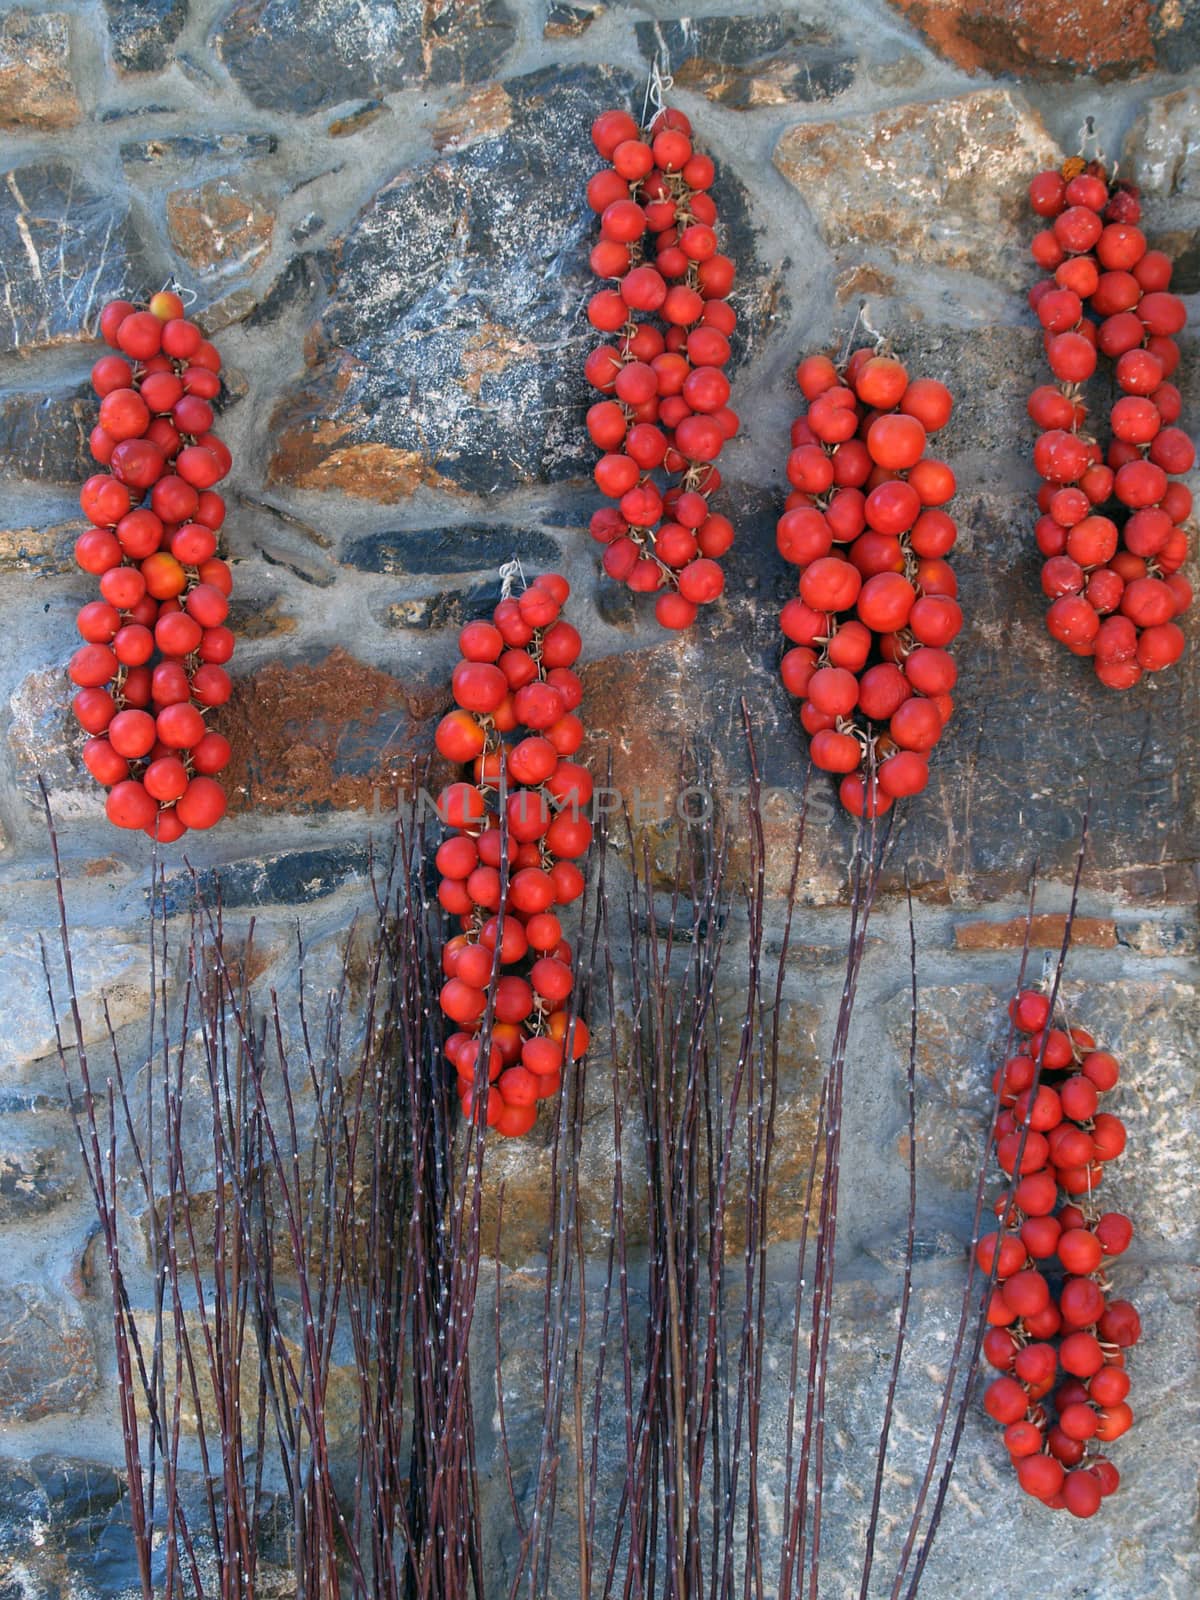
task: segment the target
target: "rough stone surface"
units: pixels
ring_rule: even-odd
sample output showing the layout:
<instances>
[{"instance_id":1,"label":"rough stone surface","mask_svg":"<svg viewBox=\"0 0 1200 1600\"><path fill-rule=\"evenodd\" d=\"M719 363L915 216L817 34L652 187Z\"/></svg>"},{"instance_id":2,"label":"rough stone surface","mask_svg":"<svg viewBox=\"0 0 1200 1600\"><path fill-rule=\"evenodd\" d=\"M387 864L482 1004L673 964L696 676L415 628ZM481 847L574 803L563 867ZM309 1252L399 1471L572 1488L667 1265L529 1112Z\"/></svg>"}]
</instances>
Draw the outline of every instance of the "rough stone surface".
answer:
<instances>
[{"instance_id":1,"label":"rough stone surface","mask_svg":"<svg viewBox=\"0 0 1200 1600\"><path fill-rule=\"evenodd\" d=\"M172 47L186 23L188 15L188 0L117 0L105 0L114 59L120 71L130 73L160 71L173 56Z\"/></svg>"},{"instance_id":2,"label":"rough stone surface","mask_svg":"<svg viewBox=\"0 0 1200 1600\"><path fill-rule=\"evenodd\" d=\"M543 569L561 559L558 546L544 535L524 530L482 525L465 525L415 531L382 532L358 538L343 551L343 560L362 571L390 576L421 574L472 573L497 570L519 547L523 561L532 568Z\"/></svg>"},{"instance_id":3,"label":"rough stone surface","mask_svg":"<svg viewBox=\"0 0 1200 1600\"><path fill-rule=\"evenodd\" d=\"M171 240L194 272L206 274L241 274L253 272L270 248L274 222L272 211L227 180L218 178L196 189L175 190L167 197L167 221Z\"/></svg>"},{"instance_id":4,"label":"rough stone surface","mask_svg":"<svg viewBox=\"0 0 1200 1600\"><path fill-rule=\"evenodd\" d=\"M343 101L378 94L418 80L437 85L476 81L493 69L515 35L512 14L503 0L439 0L427 7L408 0L398 5L385 0L323 0L316 5L297 0L241 0L221 19L216 37L217 51L240 88L259 107L307 114Z\"/></svg>"},{"instance_id":5,"label":"rough stone surface","mask_svg":"<svg viewBox=\"0 0 1200 1600\"><path fill-rule=\"evenodd\" d=\"M76 123L82 114L70 73L70 24L67 15L53 12L36 13L17 7L0 19L0 128L36 131L64 129Z\"/></svg>"},{"instance_id":6,"label":"rough stone surface","mask_svg":"<svg viewBox=\"0 0 1200 1600\"><path fill-rule=\"evenodd\" d=\"M852 47L834 32L787 11L766 16L708 16L678 21L637 23L637 41L647 59L659 58L660 70L671 75L676 85L701 91L707 98L740 110L769 105L830 100L851 86L854 79L855 59Z\"/></svg>"},{"instance_id":7,"label":"rough stone surface","mask_svg":"<svg viewBox=\"0 0 1200 1600\"><path fill-rule=\"evenodd\" d=\"M173 168L189 168L202 161L217 160L223 165L235 165L241 161L271 154L279 147L277 135L259 131L239 132L219 131L197 135L174 135L121 143L120 152L122 161L130 167Z\"/></svg>"},{"instance_id":8,"label":"rough stone surface","mask_svg":"<svg viewBox=\"0 0 1200 1600\"><path fill-rule=\"evenodd\" d=\"M423 748L425 720L445 705L446 689L406 684L338 649L313 664L277 662L238 682L222 723L235 749L225 781L233 806L273 811L388 808L395 790L408 780L412 758Z\"/></svg>"},{"instance_id":9,"label":"rough stone surface","mask_svg":"<svg viewBox=\"0 0 1200 1600\"><path fill-rule=\"evenodd\" d=\"M128 938L113 930L80 930L73 946L75 986L85 1046L106 1038L105 1004L115 1030L147 1017L149 953L136 933ZM51 1055L55 1050L54 1027L46 992L46 981L38 935L11 927L0 938L0 994L9 1029L3 1054L10 1070ZM56 934L47 934L47 955L65 1035L73 1040L69 1012L69 998Z\"/></svg>"},{"instance_id":10,"label":"rough stone surface","mask_svg":"<svg viewBox=\"0 0 1200 1600\"><path fill-rule=\"evenodd\" d=\"M967 921L957 923L954 932L956 947L964 950L981 949L1022 949L1027 937L1031 948L1058 950L1065 935L1066 915L1040 914L1031 919L1013 918L1003 922L985 921ZM1072 944L1102 948L1114 948L1118 939L1117 927L1110 919L1082 916L1077 916L1072 923Z\"/></svg>"},{"instance_id":11,"label":"rough stone surface","mask_svg":"<svg viewBox=\"0 0 1200 1600\"><path fill-rule=\"evenodd\" d=\"M13 1600L33 1593L46 1600L66 1600L83 1583L90 1587L84 1592L120 1596L140 1590L140 1584L124 1505L125 1493L119 1472L96 1462L42 1455L27 1463L6 1461L0 1469L0 1580Z\"/></svg>"},{"instance_id":12,"label":"rough stone surface","mask_svg":"<svg viewBox=\"0 0 1200 1600\"><path fill-rule=\"evenodd\" d=\"M70 390L45 393L18 392L0 397L0 449L13 478L75 487L94 469L87 438L95 422L96 399L89 383Z\"/></svg>"},{"instance_id":13,"label":"rough stone surface","mask_svg":"<svg viewBox=\"0 0 1200 1600\"><path fill-rule=\"evenodd\" d=\"M836 253L860 250L863 243L878 245L900 258L982 275L1014 286L1028 276L1026 253L1018 241L1018 227L1025 219L1028 176L1059 156L1039 119L1005 90L989 89L954 99L824 123L804 122L787 129L775 150L775 163L812 212L827 244Z\"/></svg>"},{"instance_id":14,"label":"rough stone surface","mask_svg":"<svg viewBox=\"0 0 1200 1600\"><path fill-rule=\"evenodd\" d=\"M23 797L28 804L40 806L39 774L55 795L56 810L77 810L95 803L95 793L88 795L87 775L78 756L82 745L77 724L69 709L68 682L59 668L50 668L30 674L17 688L11 697L7 742L12 761L13 776L18 780Z\"/></svg>"},{"instance_id":15,"label":"rough stone surface","mask_svg":"<svg viewBox=\"0 0 1200 1600\"><path fill-rule=\"evenodd\" d=\"M188 877L172 875L163 888L172 910L182 910L199 900L209 904L214 904L219 890L222 905L229 908L268 905L303 905L322 898L349 883L364 883L370 863L367 850L357 847L350 848L301 850L254 860L228 864L219 871L200 874L194 882Z\"/></svg>"},{"instance_id":16,"label":"rough stone surface","mask_svg":"<svg viewBox=\"0 0 1200 1600\"><path fill-rule=\"evenodd\" d=\"M1200 89L1190 86L1148 102L1140 119L1130 133L1126 146L1126 161L1135 179L1156 202L1177 197L1194 202L1200 195L1200 135L1197 131L1197 120L1200 115Z\"/></svg>"},{"instance_id":17,"label":"rough stone surface","mask_svg":"<svg viewBox=\"0 0 1200 1600\"><path fill-rule=\"evenodd\" d=\"M0 529L0 572L36 572L48 574L68 572L74 569L72 548L79 531L78 522L40 527L17 527Z\"/></svg>"},{"instance_id":18,"label":"rough stone surface","mask_svg":"<svg viewBox=\"0 0 1200 1600\"><path fill-rule=\"evenodd\" d=\"M938 52L969 72L1007 73L1037 79L1068 79L1081 72L1093 74L1101 81L1143 73L1153 62L1156 5L1150 0L1086 0L1067 14L1051 0L1012 0L1001 9L978 0L889 0L919 28Z\"/></svg>"},{"instance_id":19,"label":"rough stone surface","mask_svg":"<svg viewBox=\"0 0 1200 1600\"><path fill-rule=\"evenodd\" d=\"M90 1338L77 1313L70 1312L65 1301L55 1300L37 1283L19 1283L0 1288L0 1421L30 1423L57 1412L76 1410L87 1400L96 1384L96 1369Z\"/></svg>"},{"instance_id":20,"label":"rough stone surface","mask_svg":"<svg viewBox=\"0 0 1200 1600\"><path fill-rule=\"evenodd\" d=\"M0 1151L0 1226L26 1223L70 1199L78 1192L81 1178L71 1147L75 1135L65 1114L44 1096L34 1095L0 1100L0 1112L4 1119L4 1136Z\"/></svg>"},{"instance_id":21,"label":"rough stone surface","mask_svg":"<svg viewBox=\"0 0 1200 1600\"><path fill-rule=\"evenodd\" d=\"M1200 58L1200 11L1195 0L1162 0L1152 21L1151 29L1155 44L1157 62L1165 71L1184 72L1194 68Z\"/></svg>"},{"instance_id":22,"label":"rough stone surface","mask_svg":"<svg viewBox=\"0 0 1200 1600\"><path fill-rule=\"evenodd\" d=\"M6 291L0 299L0 340L5 348L27 349L80 341L106 301L148 271L145 255L120 198L99 191L63 162L45 161L8 171L0 188L0 254L6 265Z\"/></svg>"}]
</instances>

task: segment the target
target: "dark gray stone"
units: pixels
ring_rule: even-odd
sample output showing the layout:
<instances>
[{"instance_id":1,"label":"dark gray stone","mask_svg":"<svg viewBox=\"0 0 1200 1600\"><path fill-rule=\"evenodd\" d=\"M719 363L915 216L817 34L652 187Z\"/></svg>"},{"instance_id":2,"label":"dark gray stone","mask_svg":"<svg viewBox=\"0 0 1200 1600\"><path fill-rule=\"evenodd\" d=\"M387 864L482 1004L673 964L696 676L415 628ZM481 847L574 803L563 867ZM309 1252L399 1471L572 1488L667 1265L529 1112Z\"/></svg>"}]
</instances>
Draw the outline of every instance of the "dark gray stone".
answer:
<instances>
[{"instance_id":1,"label":"dark gray stone","mask_svg":"<svg viewBox=\"0 0 1200 1600\"><path fill-rule=\"evenodd\" d=\"M64 162L45 161L14 169L0 188L0 256L6 264L7 282L0 308L0 349L41 347L79 341L96 322L106 300L155 276L123 203L109 192L100 193Z\"/></svg>"},{"instance_id":2,"label":"dark gray stone","mask_svg":"<svg viewBox=\"0 0 1200 1600\"><path fill-rule=\"evenodd\" d=\"M1151 34L1154 41L1157 63L1162 70L1174 73L1190 72L1200 61L1200 0L1171 0L1171 4L1163 4L1155 8L1151 22Z\"/></svg>"},{"instance_id":3,"label":"dark gray stone","mask_svg":"<svg viewBox=\"0 0 1200 1600\"><path fill-rule=\"evenodd\" d=\"M187 910L203 902L213 907L219 901L224 908L305 904L323 898L349 882L364 879L370 868L370 856L364 847L350 846L338 848L302 850L258 859L236 862L198 874L194 881L187 873L172 874L163 886L169 913Z\"/></svg>"},{"instance_id":4,"label":"dark gray stone","mask_svg":"<svg viewBox=\"0 0 1200 1600\"><path fill-rule=\"evenodd\" d=\"M177 111L178 107L160 103L152 103L147 105L126 107L122 106L108 108L99 114L99 123L106 124L123 120L160 115L170 115Z\"/></svg>"},{"instance_id":5,"label":"dark gray stone","mask_svg":"<svg viewBox=\"0 0 1200 1600\"><path fill-rule=\"evenodd\" d=\"M172 47L186 23L188 15L188 0L105 0L114 58L119 68L126 72L160 71L170 62L173 53Z\"/></svg>"},{"instance_id":6,"label":"dark gray stone","mask_svg":"<svg viewBox=\"0 0 1200 1600\"><path fill-rule=\"evenodd\" d=\"M410 0L244 0L230 9L217 25L216 50L243 92L260 108L306 114L347 101L376 97L409 83L426 82L435 85L476 81L492 74L516 35L513 15L503 0L436 0L432 5Z\"/></svg>"},{"instance_id":7,"label":"dark gray stone","mask_svg":"<svg viewBox=\"0 0 1200 1600\"><path fill-rule=\"evenodd\" d=\"M1175 256L1171 287L1174 292L1190 296L1200 291L1200 233L1193 233L1185 248Z\"/></svg>"},{"instance_id":8,"label":"dark gray stone","mask_svg":"<svg viewBox=\"0 0 1200 1600\"><path fill-rule=\"evenodd\" d=\"M677 21L638 22L636 26L637 44L648 61L658 57L662 71L671 75L677 85L698 89L711 99L741 110L764 104L826 101L845 91L854 82L856 51L842 37L791 12L764 16L706 16Z\"/></svg>"},{"instance_id":9,"label":"dark gray stone","mask_svg":"<svg viewBox=\"0 0 1200 1600\"><path fill-rule=\"evenodd\" d=\"M273 154L278 147L278 138L273 134L256 131L189 135L175 135L123 143L121 147L121 158L126 164L156 166L174 165L190 167L198 161L236 163Z\"/></svg>"},{"instance_id":10,"label":"dark gray stone","mask_svg":"<svg viewBox=\"0 0 1200 1600\"><path fill-rule=\"evenodd\" d=\"M308 213L295 224L291 231L291 236L296 243L302 243L317 234L325 225L326 219L319 213L314 211Z\"/></svg>"},{"instance_id":11,"label":"dark gray stone","mask_svg":"<svg viewBox=\"0 0 1200 1600\"><path fill-rule=\"evenodd\" d=\"M420 171L401 174L371 199L336 250L333 296L309 344L309 375L281 403L272 426L278 441L269 476L294 487L336 489L390 503L406 497L421 483L480 494L521 484L575 478L589 472L596 456L582 423L589 394L581 368L597 338L580 309L594 285L585 263L595 224L583 201L584 186L597 164L586 130L604 107L630 102L634 87L626 76L591 67L539 72L509 83L503 106L489 97L493 131ZM723 243L738 262L743 347L756 344L765 332L770 281L755 255L746 199L737 178L725 171L714 194L721 212Z\"/></svg>"},{"instance_id":12,"label":"dark gray stone","mask_svg":"<svg viewBox=\"0 0 1200 1600\"><path fill-rule=\"evenodd\" d=\"M396 601L388 607L387 620L391 626L410 630L431 631L462 627L466 622L488 616L502 598L501 584L497 578L433 596Z\"/></svg>"},{"instance_id":13,"label":"dark gray stone","mask_svg":"<svg viewBox=\"0 0 1200 1600\"><path fill-rule=\"evenodd\" d=\"M66 1594L94 1595L99 1592L115 1595L141 1590L129 1525L124 1511L125 1493L117 1471L92 1463L42 1455L27 1464L6 1462L0 1467L0 1597L22 1600L36 1592L37 1600L59 1600ZM80 1591L68 1572L85 1568L88 1587ZM114 1541L105 1536L115 1520L118 1536Z\"/></svg>"},{"instance_id":14,"label":"dark gray stone","mask_svg":"<svg viewBox=\"0 0 1200 1600\"><path fill-rule=\"evenodd\" d=\"M0 398L0 456L7 477L55 485L74 486L95 471L101 470L91 457L87 437L96 420L97 401L89 383L67 390L16 391Z\"/></svg>"},{"instance_id":15,"label":"dark gray stone","mask_svg":"<svg viewBox=\"0 0 1200 1600\"><path fill-rule=\"evenodd\" d=\"M581 36L606 8L600 0L588 6L571 5L562 0L550 0L543 29L544 38L572 38Z\"/></svg>"},{"instance_id":16,"label":"dark gray stone","mask_svg":"<svg viewBox=\"0 0 1200 1600\"><path fill-rule=\"evenodd\" d=\"M559 562L562 557L558 547L547 535L527 530L469 524L428 530L388 532L365 535L353 541L343 553L343 561L363 571L389 575L471 573L496 568L518 555L529 571Z\"/></svg>"},{"instance_id":17,"label":"dark gray stone","mask_svg":"<svg viewBox=\"0 0 1200 1600\"><path fill-rule=\"evenodd\" d=\"M328 285L330 274L330 260L327 252L303 252L291 258L284 269L271 285L263 297L244 319L244 325L250 328L272 325L289 312L314 300L321 288Z\"/></svg>"},{"instance_id":18,"label":"dark gray stone","mask_svg":"<svg viewBox=\"0 0 1200 1600\"><path fill-rule=\"evenodd\" d=\"M95 1462L44 1454L27 1462L7 1461L0 1464L0 1600L122 1600L142 1594L129 1513L128 1492L122 1471ZM192 1532L202 1573L215 1569L202 1483L195 1473L180 1472L177 1487ZM287 1524L287 1505L266 1494L259 1505L259 1549L286 1565L288 1553L282 1531ZM267 1596L287 1593L287 1571L262 1559L257 1570L258 1592ZM153 1572L157 1584L165 1580L165 1545L157 1539ZM161 1526L166 1521L161 1488L156 1498Z\"/></svg>"}]
</instances>

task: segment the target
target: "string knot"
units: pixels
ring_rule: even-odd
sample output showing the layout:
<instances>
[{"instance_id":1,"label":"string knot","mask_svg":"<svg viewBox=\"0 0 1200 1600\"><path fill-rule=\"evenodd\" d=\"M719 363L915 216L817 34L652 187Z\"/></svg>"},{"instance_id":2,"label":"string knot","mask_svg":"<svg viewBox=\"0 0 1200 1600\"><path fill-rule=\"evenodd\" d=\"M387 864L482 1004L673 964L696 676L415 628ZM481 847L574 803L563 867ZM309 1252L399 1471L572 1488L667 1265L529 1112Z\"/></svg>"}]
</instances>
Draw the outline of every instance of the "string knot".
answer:
<instances>
[{"instance_id":1,"label":"string knot","mask_svg":"<svg viewBox=\"0 0 1200 1600\"><path fill-rule=\"evenodd\" d=\"M506 600L511 598L515 586L519 578L522 590L527 587L520 558L515 556L507 562L501 565L499 569L499 575L501 582L501 599Z\"/></svg>"}]
</instances>

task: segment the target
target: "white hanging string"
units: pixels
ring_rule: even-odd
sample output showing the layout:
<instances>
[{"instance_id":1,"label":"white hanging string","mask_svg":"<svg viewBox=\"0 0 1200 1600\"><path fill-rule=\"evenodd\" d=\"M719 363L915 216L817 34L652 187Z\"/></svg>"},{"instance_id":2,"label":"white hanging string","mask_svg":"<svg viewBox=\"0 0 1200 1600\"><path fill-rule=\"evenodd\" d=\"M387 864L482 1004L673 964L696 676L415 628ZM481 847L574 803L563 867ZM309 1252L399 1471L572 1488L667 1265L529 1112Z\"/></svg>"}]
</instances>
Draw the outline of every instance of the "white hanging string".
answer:
<instances>
[{"instance_id":1,"label":"white hanging string","mask_svg":"<svg viewBox=\"0 0 1200 1600\"><path fill-rule=\"evenodd\" d=\"M877 330L870 322L867 313L867 304L864 300L860 307L860 317L863 326L873 339L877 352L886 341L886 335Z\"/></svg>"},{"instance_id":2,"label":"white hanging string","mask_svg":"<svg viewBox=\"0 0 1200 1600\"><path fill-rule=\"evenodd\" d=\"M837 364L839 368L844 367L850 355L855 335L864 315L865 307L865 300L858 304L854 320L845 337Z\"/></svg>"},{"instance_id":3,"label":"white hanging string","mask_svg":"<svg viewBox=\"0 0 1200 1600\"><path fill-rule=\"evenodd\" d=\"M185 307L194 304L198 297L196 289L186 288L172 274L162 285L162 291L176 293L183 302Z\"/></svg>"},{"instance_id":4,"label":"white hanging string","mask_svg":"<svg viewBox=\"0 0 1200 1600\"><path fill-rule=\"evenodd\" d=\"M527 587L522 565L519 558L515 556L500 566L499 571L501 582L501 598L505 600L511 597L515 586L519 578L522 590Z\"/></svg>"},{"instance_id":5,"label":"white hanging string","mask_svg":"<svg viewBox=\"0 0 1200 1600\"><path fill-rule=\"evenodd\" d=\"M647 124L647 111L652 105L656 115L662 112L665 107L664 95L673 87L673 79L671 75L660 70L658 54L656 54L652 63L645 94L641 121L644 128Z\"/></svg>"}]
</instances>

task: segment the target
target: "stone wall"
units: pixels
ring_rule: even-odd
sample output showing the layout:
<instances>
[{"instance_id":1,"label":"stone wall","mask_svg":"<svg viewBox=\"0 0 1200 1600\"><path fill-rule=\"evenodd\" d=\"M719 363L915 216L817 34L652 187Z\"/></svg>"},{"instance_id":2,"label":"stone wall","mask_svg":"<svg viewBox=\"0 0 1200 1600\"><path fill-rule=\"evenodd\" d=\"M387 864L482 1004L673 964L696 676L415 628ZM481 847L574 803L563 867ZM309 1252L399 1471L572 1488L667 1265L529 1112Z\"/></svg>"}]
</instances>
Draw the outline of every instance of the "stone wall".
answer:
<instances>
[{"instance_id":1,"label":"stone wall","mask_svg":"<svg viewBox=\"0 0 1200 1600\"><path fill-rule=\"evenodd\" d=\"M858 308L919 372L947 381L959 401L944 444L960 480L961 696L927 791L898 821L889 885L906 865L917 893L921 971L919 1332L935 1374L957 1298L999 1009L1016 972L1024 880L1040 856L1047 911L1061 913L1088 791L1092 834L1071 993L1130 1068L1118 1100L1132 1140L1112 1188L1139 1228L1122 1283L1140 1303L1147 1335L1134 1360L1138 1427L1118 1446L1121 1498L1085 1529L1020 1501L987 1420L974 1415L923 1594L1057 1593L1144 1600L1200 1590L1195 1541L1196 1073L1196 655L1125 696L1107 692L1045 636L1030 528L1033 485L1023 401L1040 371L1037 333L1024 305L1027 175L1075 147L1085 115L1146 194L1147 230L1177 257L1181 292L1200 289L1200 9L1193 1L843 0L798 7L534 0L67 0L52 9L0 7L0 472L0 715L0 979L6 1048L0 1098L0 1595L34 1598L123 1594L134 1578L118 1528L120 1444L102 1287L89 1266L92 1228L42 993L38 939L55 915L36 774L46 775L59 824L86 1029L136 1027L147 1009L147 842L110 829L64 713L74 611L92 591L70 560L91 415L92 328L104 298L179 279L226 358L229 399L220 428L235 452L228 539L236 574L237 692L220 725L235 739L232 816L186 851L196 868L221 870L230 917L258 916L260 948L282 976L296 916L317 953L333 953L365 895L368 842L386 835L389 794L444 706L457 624L494 600L501 560L565 571L585 644L586 715L597 759L610 743L620 787L660 790L687 736L710 738L719 777L742 780L741 699L757 725L773 810L771 885L781 892L805 764L803 736L776 674L779 606L795 581L773 547L798 356L842 339ZM657 51L719 172L717 199L739 269L735 440L722 504L739 527L724 600L680 639L597 575L584 429L590 118L609 103L638 102ZM855 1502L854 1447L876 1428L903 1200L906 928L890 894L875 925L850 1059L842 1225L845 1496ZM802 879L796 1093L810 1095L837 1009L850 831L818 775ZM543 1137L502 1152L509 1181L541 1182ZM1200 415L1200 349L1189 336L1182 370L1186 422ZM925 1429L932 1388L907 1400L902 1433ZM509 1259L535 1258L537 1239L512 1237Z\"/></svg>"}]
</instances>

